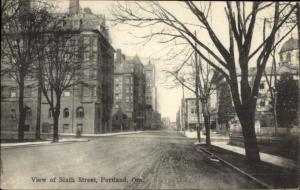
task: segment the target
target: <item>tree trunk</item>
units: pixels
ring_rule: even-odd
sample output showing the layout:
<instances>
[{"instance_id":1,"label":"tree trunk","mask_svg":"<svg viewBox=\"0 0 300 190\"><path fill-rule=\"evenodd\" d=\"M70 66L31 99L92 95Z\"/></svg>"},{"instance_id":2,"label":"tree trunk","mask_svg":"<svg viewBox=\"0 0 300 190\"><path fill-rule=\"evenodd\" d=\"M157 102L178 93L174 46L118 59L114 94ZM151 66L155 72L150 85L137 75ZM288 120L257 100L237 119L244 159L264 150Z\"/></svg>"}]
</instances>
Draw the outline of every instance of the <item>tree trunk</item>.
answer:
<instances>
[{"instance_id":1,"label":"tree trunk","mask_svg":"<svg viewBox=\"0 0 300 190\"><path fill-rule=\"evenodd\" d=\"M245 151L247 160L253 162L259 162L260 160L260 158L258 146L255 131L255 111L243 111L243 113L240 113L240 120L239 118L242 128L242 129L244 140Z\"/></svg>"},{"instance_id":2,"label":"tree trunk","mask_svg":"<svg viewBox=\"0 0 300 190\"><path fill-rule=\"evenodd\" d=\"M201 142L201 138L200 127L200 116L199 101L199 94L196 94L196 106L197 120L197 136L198 142Z\"/></svg>"},{"instance_id":3,"label":"tree trunk","mask_svg":"<svg viewBox=\"0 0 300 190\"><path fill-rule=\"evenodd\" d=\"M300 4L298 1L297 6L297 14L296 16L297 20L298 36L298 56L300 57ZM298 60L298 70L299 68L298 73L298 126L300 126L300 58Z\"/></svg>"},{"instance_id":4,"label":"tree trunk","mask_svg":"<svg viewBox=\"0 0 300 190\"><path fill-rule=\"evenodd\" d=\"M41 115L41 93L42 95L40 84L41 84L40 82L38 89L38 95L37 108L37 112L36 127L36 132L35 136L36 140L40 140L40 131Z\"/></svg>"},{"instance_id":5,"label":"tree trunk","mask_svg":"<svg viewBox=\"0 0 300 190\"><path fill-rule=\"evenodd\" d=\"M203 115L204 117L204 121L206 133L206 145L211 145L210 134L210 116L207 114Z\"/></svg>"},{"instance_id":6,"label":"tree trunk","mask_svg":"<svg viewBox=\"0 0 300 190\"><path fill-rule=\"evenodd\" d=\"M56 106L54 111L54 115L53 119L54 121L53 132L53 142L58 142L59 140L58 130L59 124L60 108L60 95L56 94L56 101L57 99Z\"/></svg>"},{"instance_id":7,"label":"tree trunk","mask_svg":"<svg viewBox=\"0 0 300 190\"><path fill-rule=\"evenodd\" d=\"M24 141L24 127L25 123L26 115L24 107L24 77L22 76L20 76L19 91L19 97L18 101L19 103L19 115L18 132L18 139L20 142Z\"/></svg>"},{"instance_id":8,"label":"tree trunk","mask_svg":"<svg viewBox=\"0 0 300 190\"><path fill-rule=\"evenodd\" d=\"M59 120L58 122L59 118L58 116L55 112L53 119L54 123L53 130L53 142L58 142L59 141L58 130Z\"/></svg>"}]
</instances>

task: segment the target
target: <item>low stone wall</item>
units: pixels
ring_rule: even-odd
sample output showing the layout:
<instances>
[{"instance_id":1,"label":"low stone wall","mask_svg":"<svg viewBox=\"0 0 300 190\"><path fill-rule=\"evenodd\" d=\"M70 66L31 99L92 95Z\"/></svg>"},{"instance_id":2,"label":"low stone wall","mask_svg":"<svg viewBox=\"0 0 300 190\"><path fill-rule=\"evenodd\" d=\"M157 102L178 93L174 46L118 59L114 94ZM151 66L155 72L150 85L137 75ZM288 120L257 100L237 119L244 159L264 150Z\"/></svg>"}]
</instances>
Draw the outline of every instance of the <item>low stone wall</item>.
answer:
<instances>
[{"instance_id":1,"label":"low stone wall","mask_svg":"<svg viewBox=\"0 0 300 190\"><path fill-rule=\"evenodd\" d=\"M296 136L282 136L278 137L266 136L257 136L257 140L260 151L266 153L283 157L295 160L297 160L298 156L299 147L300 145L299 138ZM230 135L229 142L230 145L236 145L234 146L244 147L244 140L242 136L236 135Z\"/></svg>"}]
</instances>

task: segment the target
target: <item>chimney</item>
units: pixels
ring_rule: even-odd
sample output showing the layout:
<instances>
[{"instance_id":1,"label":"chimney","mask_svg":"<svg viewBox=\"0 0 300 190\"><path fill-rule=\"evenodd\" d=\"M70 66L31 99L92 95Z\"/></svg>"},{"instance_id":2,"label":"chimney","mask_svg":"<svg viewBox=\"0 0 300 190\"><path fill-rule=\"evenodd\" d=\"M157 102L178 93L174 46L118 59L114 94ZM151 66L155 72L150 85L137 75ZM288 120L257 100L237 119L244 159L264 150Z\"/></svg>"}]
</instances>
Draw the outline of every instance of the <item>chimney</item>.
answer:
<instances>
[{"instance_id":1,"label":"chimney","mask_svg":"<svg viewBox=\"0 0 300 190\"><path fill-rule=\"evenodd\" d=\"M70 0L69 3L69 13L70 15L74 15L79 13L80 5L79 4L79 0Z\"/></svg>"}]
</instances>

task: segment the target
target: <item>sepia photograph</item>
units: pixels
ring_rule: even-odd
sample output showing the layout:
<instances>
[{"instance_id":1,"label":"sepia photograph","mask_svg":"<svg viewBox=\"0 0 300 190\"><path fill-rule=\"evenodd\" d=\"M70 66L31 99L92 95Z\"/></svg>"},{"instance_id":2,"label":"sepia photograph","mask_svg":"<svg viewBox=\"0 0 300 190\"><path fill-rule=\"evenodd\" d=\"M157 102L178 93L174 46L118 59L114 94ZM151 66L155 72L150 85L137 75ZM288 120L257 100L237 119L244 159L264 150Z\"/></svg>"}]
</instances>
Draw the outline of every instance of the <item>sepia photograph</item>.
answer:
<instances>
[{"instance_id":1,"label":"sepia photograph","mask_svg":"<svg viewBox=\"0 0 300 190\"><path fill-rule=\"evenodd\" d=\"M164 1L136 0L1 0L1 136L0 189L8 190L31 189L171 189L229 190L234 189L300 189L300 9L300 3L296 1Z\"/></svg>"}]
</instances>

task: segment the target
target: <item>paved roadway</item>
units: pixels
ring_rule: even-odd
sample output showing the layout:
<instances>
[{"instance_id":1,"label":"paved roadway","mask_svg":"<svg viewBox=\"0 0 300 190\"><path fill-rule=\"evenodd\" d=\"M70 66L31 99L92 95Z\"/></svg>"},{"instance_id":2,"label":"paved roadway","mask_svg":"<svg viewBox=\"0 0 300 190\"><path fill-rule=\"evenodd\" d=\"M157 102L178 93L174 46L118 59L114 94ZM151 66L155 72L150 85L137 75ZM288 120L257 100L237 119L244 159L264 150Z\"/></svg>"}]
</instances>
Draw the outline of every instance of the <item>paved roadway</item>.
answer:
<instances>
[{"instance_id":1,"label":"paved roadway","mask_svg":"<svg viewBox=\"0 0 300 190\"><path fill-rule=\"evenodd\" d=\"M150 132L144 132L137 134L93 138L88 142L80 142L45 145L30 147L21 147L1 149L1 157L3 168L3 172L1 176L1 189L21 189L25 188L36 189L120 189L126 188L143 189L189 189L193 188L202 189L235 189L260 188L260 186L254 182L221 163L209 160L207 154L196 151L193 145L193 141L184 137L173 131L154 131ZM46 180L37 182L34 177L43 178Z\"/></svg>"}]
</instances>

